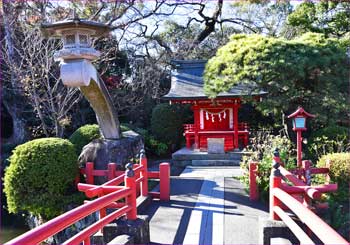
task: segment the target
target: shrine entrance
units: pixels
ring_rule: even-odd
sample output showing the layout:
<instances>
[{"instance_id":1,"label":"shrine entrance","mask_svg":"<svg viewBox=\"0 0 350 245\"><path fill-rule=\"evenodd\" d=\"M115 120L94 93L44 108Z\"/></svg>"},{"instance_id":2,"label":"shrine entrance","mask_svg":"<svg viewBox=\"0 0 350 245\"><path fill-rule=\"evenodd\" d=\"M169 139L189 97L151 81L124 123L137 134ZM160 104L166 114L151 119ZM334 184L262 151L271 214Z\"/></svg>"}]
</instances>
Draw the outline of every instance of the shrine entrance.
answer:
<instances>
[{"instance_id":1,"label":"shrine entrance","mask_svg":"<svg viewBox=\"0 0 350 245\"><path fill-rule=\"evenodd\" d=\"M238 85L234 87L229 91L224 93L220 93L215 100L211 100L205 95L203 87L203 76L206 60L188 60L190 61L179 60L173 61L175 69L172 73L172 85L168 94L163 97L174 104L192 104L191 108L194 114L194 120L193 124L184 124L184 134L186 141L186 148L203 151L210 151L211 143L214 142L216 150L221 147L223 152L231 151L246 147L249 141L249 129L248 122L239 122L238 115L242 102L247 97L253 97L253 99L260 100L262 95L267 93L263 91L256 91L256 86Z\"/></svg>"}]
</instances>

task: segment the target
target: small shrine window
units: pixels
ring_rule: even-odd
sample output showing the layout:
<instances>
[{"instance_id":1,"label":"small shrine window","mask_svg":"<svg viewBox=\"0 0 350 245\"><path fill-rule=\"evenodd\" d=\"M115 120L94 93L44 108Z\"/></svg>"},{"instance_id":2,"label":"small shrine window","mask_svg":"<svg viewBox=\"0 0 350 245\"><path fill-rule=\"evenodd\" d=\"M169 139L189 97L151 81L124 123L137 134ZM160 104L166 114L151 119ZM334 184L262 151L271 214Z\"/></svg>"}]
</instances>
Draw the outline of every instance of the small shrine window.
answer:
<instances>
[{"instance_id":1,"label":"small shrine window","mask_svg":"<svg viewBox=\"0 0 350 245\"><path fill-rule=\"evenodd\" d=\"M80 34L79 37L79 39L80 45L85 46L89 45L88 44L88 37L89 36Z\"/></svg>"},{"instance_id":2,"label":"small shrine window","mask_svg":"<svg viewBox=\"0 0 350 245\"><path fill-rule=\"evenodd\" d=\"M65 39L65 44L68 45L75 45L75 35L73 34L71 35L67 35Z\"/></svg>"}]
</instances>

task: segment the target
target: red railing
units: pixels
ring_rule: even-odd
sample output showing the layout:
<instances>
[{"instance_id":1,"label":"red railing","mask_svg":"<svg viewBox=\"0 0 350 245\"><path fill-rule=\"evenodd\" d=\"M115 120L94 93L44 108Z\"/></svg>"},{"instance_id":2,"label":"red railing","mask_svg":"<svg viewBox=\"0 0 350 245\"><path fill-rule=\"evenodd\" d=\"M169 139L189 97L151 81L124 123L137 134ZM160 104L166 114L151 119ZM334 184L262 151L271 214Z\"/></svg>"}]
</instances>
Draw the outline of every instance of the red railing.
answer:
<instances>
[{"instance_id":1,"label":"red railing","mask_svg":"<svg viewBox=\"0 0 350 245\"><path fill-rule=\"evenodd\" d=\"M170 199L170 168L169 163L164 163L160 164L160 171L149 172L147 169L147 159L143 153L141 153L140 161L140 165L134 164L128 164L126 172L119 171L115 171L115 164L108 164L108 170L93 170L93 163L87 163L85 168L82 172L86 174L87 183L78 183L78 190L85 192L86 196L90 198L98 196L98 198L91 201L87 201L82 205L59 216L12 240L5 244L16 244L20 245L27 244L38 244L82 219L98 211L100 215L99 220L78 233L62 244L77 244L82 243L85 245L89 245L91 236L113 221L125 215L130 220L135 220L137 217L136 199L139 188L141 195L145 196L149 195L166 201ZM148 178L160 178L160 192L148 192ZM99 186L93 184L93 177L106 175L110 180ZM106 208L118 209L109 214L106 214ZM123 183L124 181L124 186L118 186ZM125 201L121 202L123 198Z\"/></svg>"},{"instance_id":2,"label":"red railing","mask_svg":"<svg viewBox=\"0 0 350 245\"><path fill-rule=\"evenodd\" d=\"M258 176L258 163L256 162L250 162L249 165L249 196L251 201L257 201L259 198L259 193L257 184L256 179Z\"/></svg>"},{"instance_id":3,"label":"red railing","mask_svg":"<svg viewBox=\"0 0 350 245\"><path fill-rule=\"evenodd\" d=\"M315 235L325 244L350 244L319 217L309 209L310 199L320 199L322 192L336 191L337 187L336 183L332 185L310 186L305 183L283 167L279 165L279 162L274 161L273 168L274 166L270 179L270 218L274 220L282 220L289 228L299 240L301 244L315 244L308 234L284 211L288 210L294 213L300 221L304 223L311 232ZM301 195L304 197L301 201L292 196L296 194ZM283 179L287 180L294 184L294 186L290 186L285 183ZM302 170L298 171L301 175ZM321 171L323 174L324 170Z\"/></svg>"}]
</instances>

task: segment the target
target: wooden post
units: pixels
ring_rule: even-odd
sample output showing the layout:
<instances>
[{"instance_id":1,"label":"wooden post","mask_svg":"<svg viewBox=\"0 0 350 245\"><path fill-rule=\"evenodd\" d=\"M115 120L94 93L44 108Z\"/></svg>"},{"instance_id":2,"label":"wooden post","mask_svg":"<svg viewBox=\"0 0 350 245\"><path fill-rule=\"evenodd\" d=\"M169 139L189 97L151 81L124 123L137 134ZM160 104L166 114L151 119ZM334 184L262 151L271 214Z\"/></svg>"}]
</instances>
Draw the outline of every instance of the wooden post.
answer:
<instances>
[{"instance_id":1,"label":"wooden post","mask_svg":"<svg viewBox=\"0 0 350 245\"><path fill-rule=\"evenodd\" d=\"M326 162L326 169L327 167L329 172L326 174L326 183L324 184L329 184L330 182L330 175L329 174L331 166L331 162L329 158ZM349 184L350 186L350 183Z\"/></svg>"},{"instance_id":2,"label":"wooden post","mask_svg":"<svg viewBox=\"0 0 350 245\"><path fill-rule=\"evenodd\" d=\"M92 184L93 186L94 182L94 178L93 174L94 164L93 162L87 162L85 167L86 181L87 184Z\"/></svg>"},{"instance_id":3,"label":"wooden post","mask_svg":"<svg viewBox=\"0 0 350 245\"><path fill-rule=\"evenodd\" d=\"M169 201L170 199L170 164L168 163L161 163L159 166L159 170L160 188L160 200L163 201Z\"/></svg>"},{"instance_id":4,"label":"wooden post","mask_svg":"<svg viewBox=\"0 0 350 245\"><path fill-rule=\"evenodd\" d=\"M130 220L135 220L137 219L137 215L136 196L136 186L135 175L132 164L130 163L129 162L126 166L127 169L125 173L125 186L131 189L131 193L130 195L126 197L126 204L132 208L127 214L127 219Z\"/></svg>"},{"instance_id":5,"label":"wooden post","mask_svg":"<svg viewBox=\"0 0 350 245\"><path fill-rule=\"evenodd\" d=\"M239 148L238 141L239 143L238 138L239 138L238 131L239 131L238 124L238 113L239 105L236 100L233 108L234 130L234 149L238 149Z\"/></svg>"},{"instance_id":6,"label":"wooden post","mask_svg":"<svg viewBox=\"0 0 350 245\"><path fill-rule=\"evenodd\" d=\"M186 134L185 132L186 146L187 149L191 149L191 137L188 132Z\"/></svg>"},{"instance_id":7,"label":"wooden post","mask_svg":"<svg viewBox=\"0 0 350 245\"><path fill-rule=\"evenodd\" d=\"M200 127L200 119L199 110L197 106L193 106L194 118L194 149L199 149L200 147L200 143L198 131Z\"/></svg>"},{"instance_id":8,"label":"wooden post","mask_svg":"<svg viewBox=\"0 0 350 245\"><path fill-rule=\"evenodd\" d=\"M278 188L281 187L282 175L279 169L280 164L274 160L273 161L273 168L271 172L270 178L269 195L269 204L270 218L273 220L280 220L280 219L277 214L273 211L274 207L277 206L281 207L281 202L275 197L274 192L274 188ZM279 155L278 149L276 148L274 155Z\"/></svg>"},{"instance_id":9,"label":"wooden post","mask_svg":"<svg viewBox=\"0 0 350 245\"><path fill-rule=\"evenodd\" d=\"M145 150L143 149L141 150L140 159L140 163L143 167L141 171L141 177L143 177L143 180L141 184L141 195L143 196L147 196L148 194L148 166L147 159L145 154Z\"/></svg>"},{"instance_id":10,"label":"wooden post","mask_svg":"<svg viewBox=\"0 0 350 245\"><path fill-rule=\"evenodd\" d=\"M249 196L251 201L257 201L259 198L259 194L256 182L257 173L257 169L258 163L254 162L250 162L249 165L249 188L250 186Z\"/></svg>"},{"instance_id":11,"label":"wooden post","mask_svg":"<svg viewBox=\"0 0 350 245\"><path fill-rule=\"evenodd\" d=\"M111 180L115 178L116 176L116 163L109 163L108 166L108 180Z\"/></svg>"},{"instance_id":12,"label":"wooden post","mask_svg":"<svg viewBox=\"0 0 350 245\"><path fill-rule=\"evenodd\" d=\"M298 169L300 169L302 165L302 132L301 130L297 130L297 165Z\"/></svg>"}]
</instances>

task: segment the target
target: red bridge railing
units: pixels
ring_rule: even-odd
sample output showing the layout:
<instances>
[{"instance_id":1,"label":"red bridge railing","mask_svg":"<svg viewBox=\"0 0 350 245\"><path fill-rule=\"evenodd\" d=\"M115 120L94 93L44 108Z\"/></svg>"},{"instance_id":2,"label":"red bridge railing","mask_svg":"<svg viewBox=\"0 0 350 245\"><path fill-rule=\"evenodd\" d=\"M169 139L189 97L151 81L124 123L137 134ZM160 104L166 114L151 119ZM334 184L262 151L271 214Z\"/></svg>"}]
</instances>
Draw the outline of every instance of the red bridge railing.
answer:
<instances>
[{"instance_id":1,"label":"red bridge railing","mask_svg":"<svg viewBox=\"0 0 350 245\"><path fill-rule=\"evenodd\" d=\"M305 174L307 184L281 166L275 157L273 168L274 166L270 179L270 218L274 220L282 220L289 228L299 240L301 244L315 244L310 237L310 232L305 232L284 210L288 210L294 213L300 221L304 223L311 232L315 235L325 244L350 244L346 240L314 213L309 208L310 200L315 199L320 199L323 191L324 192L334 191L338 189L336 184L332 184L316 186L309 186L310 182L308 179L309 172ZM293 186L287 184L284 180L287 180L293 184ZM296 198L296 195L300 195L304 198ZM296 171L301 175L302 170ZM324 169L318 172L325 173Z\"/></svg>"},{"instance_id":2,"label":"red bridge railing","mask_svg":"<svg viewBox=\"0 0 350 245\"><path fill-rule=\"evenodd\" d=\"M20 245L27 244L39 244L59 232L72 225L78 221L98 211L99 213L99 220L81 231L62 244L77 244L82 243L85 245L90 245L90 237L111 222L125 215L128 220L135 220L137 217L136 199L140 189L139 195L156 197L166 201L170 199L170 193L169 189L170 181L170 168L169 163L164 163L160 164L160 171L149 172L147 169L147 159L142 151L139 164L127 164L127 171L115 171L115 164L108 164L108 170L93 170L93 163L86 163L86 169L82 171L86 174L87 183L78 183L78 189L84 192L88 198L97 197L97 199L91 201L87 201L82 205L61 215L6 243L7 244L16 244ZM148 192L148 178L160 178L160 192ZM93 184L93 177L107 175L110 180L103 184L98 186ZM108 214L106 212L106 208L117 209ZM123 183L124 181L124 185L119 185Z\"/></svg>"}]
</instances>

